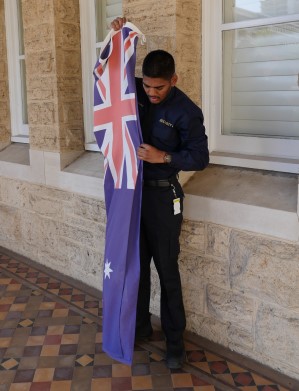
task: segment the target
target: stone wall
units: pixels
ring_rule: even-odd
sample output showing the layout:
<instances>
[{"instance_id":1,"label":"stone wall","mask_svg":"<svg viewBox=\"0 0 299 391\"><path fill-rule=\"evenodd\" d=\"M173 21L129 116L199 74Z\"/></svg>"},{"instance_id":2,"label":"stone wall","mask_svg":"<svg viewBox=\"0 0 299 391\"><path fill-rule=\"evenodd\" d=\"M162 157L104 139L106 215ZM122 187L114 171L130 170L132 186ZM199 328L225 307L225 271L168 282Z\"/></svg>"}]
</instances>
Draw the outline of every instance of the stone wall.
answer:
<instances>
[{"instance_id":1,"label":"stone wall","mask_svg":"<svg viewBox=\"0 0 299 391\"><path fill-rule=\"evenodd\" d=\"M195 102L201 106L201 83L202 65L201 56L202 52L201 39L201 0L176 0L176 24L175 28L176 32L176 51L175 55L176 59L176 64L179 77L179 82L178 86L182 88L190 97Z\"/></svg>"},{"instance_id":2,"label":"stone wall","mask_svg":"<svg viewBox=\"0 0 299 391\"><path fill-rule=\"evenodd\" d=\"M181 238L180 267L187 315L188 329L200 335L288 374L293 377L299 379L299 354L299 244L279 240L206 222L185 221Z\"/></svg>"},{"instance_id":3,"label":"stone wall","mask_svg":"<svg viewBox=\"0 0 299 391\"><path fill-rule=\"evenodd\" d=\"M231 349L280 371L299 380L298 362L299 357L299 244L279 240L206 222L196 222L185 219L181 236L180 266L188 330ZM105 206L102 200L86 197L56 189L0 177L0 245L26 256L46 266L84 282L98 289L102 289L102 274L105 228ZM157 274L153 267L153 284L151 308L154 314L159 315L160 291Z\"/></svg>"},{"instance_id":4,"label":"stone wall","mask_svg":"<svg viewBox=\"0 0 299 391\"><path fill-rule=\"evenodd\" d=\"M33 149L59 152L64 151L83 150L83 114L82 91L80 38L79 0L22 0L25 48L28 111L30 134L30 147Z\"/></svg>"},{"instance_id":5,"label":"stone wall","mask_svg":"<svg viewBox=\"0 0 299 391\"><path fill-rule=\"evenodd\" d=\"M105 219L106 213L103 201L78 195L41 185L36 185L25 182L0 177L0 245L28 257L41 264L82 281L98 289L102 289L102 266L105 230Z\"/></svg>"},{"instance_id":6,"label":"stone wall","mask_svg":"<svg viewBox=\"0 0 299 391\"><path fill-rule=\"evenodd\" d=\"M6 147L10 142L10 119L9 101L8 80L7 59L6 40L5 25L4 4L4 0L0 0L0 150Z\"/></svg>"},{"instance_id":7,"label":"stone wall","mask_svg":"<svg viewBox=\"0 0 299 391\"><path fill-rule=\"evenodd\" d=\"M180 260L184 296L189 330L270 366L298 379L299 345L299 277L298 273L299 245L206 222L185 221L181 239L182 249ZM36 184L7 177L0 177L0 245L26 256L42 264L97 288L102 289L102 272L105 225L105 208L102 200L84 196L41 184ZM28 92L28 106L30 133L30 149L59 153L83 150L82 92L78 0L22 0L25 32L26 77ZM125 0L123 13L147 35L147 46L138 48L139 64L147 51L160 48L170 51L175 57L180 81L179 86L196 101L200 101L201 58L200 39L200 0L164 0L161 13L161 2L142 0ZM9 112L5 39L3 17L3 0L0 1L0 145L9 141ZM159 315L159 289L156 272L153 272L152 310Z\"/></svg>"},{"instance_id":8,"label":"stone wall","mask_svg":"<svg viewBox=\"0 0 299 391\"><path fill-rule=\"evenodd\" d=\"M160 2L156 1L136 0L124 0L124 14L132 22L137 25L146 36L147 41L144 47L139 46L138 51L138 63L137 72L141 74L140 70L142 61L147 52L158 49L162 49L170 52L175 57L177 72L179 77L178 86L194 100L198 105L201 101L201 36L200 32L201 28L201 1L197 0L164 0L162 8Z\"/></svg>"}]
</instances>

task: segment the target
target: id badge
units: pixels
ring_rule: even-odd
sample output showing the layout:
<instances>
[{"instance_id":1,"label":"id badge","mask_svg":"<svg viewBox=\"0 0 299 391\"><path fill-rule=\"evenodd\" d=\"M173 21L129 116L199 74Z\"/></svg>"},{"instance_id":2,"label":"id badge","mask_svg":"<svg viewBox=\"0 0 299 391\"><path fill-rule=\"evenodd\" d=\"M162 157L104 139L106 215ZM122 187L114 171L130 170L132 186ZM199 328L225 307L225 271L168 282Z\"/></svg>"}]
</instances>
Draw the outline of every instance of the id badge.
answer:
<instances>
[{"instance_id":1,"label":"id badge","mask_svg":"<svg viewBox=\"0 0 299 391\"><path fill-rule=\"evenodd\" d=\"M173 201L174 211L174 215L180 214L181 213L180 198L175 198Z\"/></svg>"}]
</instances>

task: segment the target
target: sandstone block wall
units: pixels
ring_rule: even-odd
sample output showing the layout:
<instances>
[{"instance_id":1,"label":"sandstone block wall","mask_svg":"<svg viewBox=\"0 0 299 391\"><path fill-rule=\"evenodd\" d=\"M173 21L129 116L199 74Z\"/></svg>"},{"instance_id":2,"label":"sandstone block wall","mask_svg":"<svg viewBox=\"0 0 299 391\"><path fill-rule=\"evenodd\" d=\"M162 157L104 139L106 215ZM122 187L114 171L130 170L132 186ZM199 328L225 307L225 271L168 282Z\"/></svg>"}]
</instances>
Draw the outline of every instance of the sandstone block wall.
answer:
<instances>
[{"instance_id":1,"label":"sandstone block wall","mask_svg":"<svg viewBox=\"0 0 299 391\"><path fill-rule=\"evenodd\" d=\"M123 5L124 15L128 17L130 21L137 25L146 36L147 41L144 47L138 47L138 65L137 70L140 74L141 63L146 53L152 50L161 49L168 51L173 55L176 61L177 72L179 77L178 86L186 93L199 105L201 101L201 43L200 39L201 21L201 0L166 0L162 3L157 1L135 0L124 0Z\"/></svg>"},{"instance_id":2,"label":"sandstone block wall","mask_svg":"<svg viewBox=\"0 0 299 391\"><path fill-rule=\"evenodd\" d=\"M0 177L0 245L28 257L41 264L82 281L98 289L102 289L102 269L105 229L105 223L106 213L103 201L85 197L45 186L32 184Z\"/></svg>"},{"instance_id":3,"label":"sandstone block wall","mask_svg":"<svg viewBox=\"0 0 299 391\"><path fill-rule=\"evenodd\" d=\"M185 219L181 236L181 252L179 260L187 322L187 329L197 334L289 375L294 378L299 379L299 258L299 244L287 242L206 222L197 222ZM153 268L153 292L151 306L153 314L159 315L159 285L157 273Z\"/></svg>"},{"instance_id":4,"label":"sandstone block wall","mask_svg":"<svg viewBox=\"0 0 299 391\"><path fill-rule=\"evenodd\" d=\"M180 266L189 330L288 374L295 378L299 378L299 260L299 244L279 240L206 222L185 221L181 238Z\"/></svg>"},{"instance_id":5,"label":"sandstone block wall","mask_svg":"<svg viewBox=\"0 0 299 391\"><path fill-rule=\"evenodd\" d=\"M181 252L179 260L187 320L187 329L195 333L298 379L299 343L299 244L279 240L207 222L197 222L185 219L181 236ZM101 289L106 216L104 201L82 196L53 188L0 177L0 245L26 256L44 265L95 287ZM159 315L160 291L157 273L153 267L151 310L154 314Z\"/></svg>"},{"instance_id":6,"label":"sandstone block wall","mask_svg":"<svg viewBox=\"0 0 299 391\"><path fill-rule=\"evenodd\" d=\"M179 82L178 86L182 88L190 97L195 102L201 106L201 76L202 72L201 53L201 0L176 0L176 53L175 53L177 69L179 77Z\"/></svg>"},{"instance_id":7,"label":"sandstone block wall","mask_svg":"<svg viewBox=\"0 0 299 391\"><path fill-rule=\"evenodd\" d=\"M181 238L180 268L189 330L270 366L298 379L299 345L299 245L207 222L185 221ZM7 177L0 177L0 245L26 256L42 264L97 288L102 289L102 273L105 227L105 209L103 201L39 184L30 183ZM28 107L31 149L63 153L83 150L82 91L78 0L22 0L24 20L24 29L28 98ZM170 51L175 57L180 81L179 86L196 101L200 104L201 76L201 47L200 40L201 0L167 0L163 2L140 0L124 0L124 14L147 35L147 46L138 48L139 66L147 51L160 48ZM0 0L0 145L10 142L9 108L3 0ZM160 294L157 273L153 270L152 310L159 315L159 300Z\"/></svg>"},{"instance_id":8,"label":"sandstone block wall","mask_svg":"<svg viewBox=\"0 0 299 391\"><path fill-rule=\"evenodd\" d=\"M80 37L79 0L22 0L26 65L27 98L30 134L30 148L40 150L58 152L83 150L84 137L83 132L83 112Z\"/></svg>"}]
</instances>

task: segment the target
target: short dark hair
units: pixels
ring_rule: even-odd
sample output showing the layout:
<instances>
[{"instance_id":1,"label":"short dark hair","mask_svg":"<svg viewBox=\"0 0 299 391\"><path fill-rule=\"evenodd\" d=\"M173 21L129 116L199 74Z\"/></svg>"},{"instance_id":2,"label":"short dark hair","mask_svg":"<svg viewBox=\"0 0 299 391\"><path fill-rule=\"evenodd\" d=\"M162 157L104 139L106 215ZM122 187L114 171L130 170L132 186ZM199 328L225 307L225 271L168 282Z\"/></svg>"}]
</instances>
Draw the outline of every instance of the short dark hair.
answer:
<instances>
[{"instance_id":1,"label":"short dark hair","mask_svg":"<svg viewBox=\"0 0 299 391\"><path fill-rule=\"evenodd\" d=\"M175 62L173 56L169 53L163 50L155 50L147 54L143 62L142 69L143 76L154 78L161 78L169 80L171 79L175 72Z\"/></svg>"}]
</instances>

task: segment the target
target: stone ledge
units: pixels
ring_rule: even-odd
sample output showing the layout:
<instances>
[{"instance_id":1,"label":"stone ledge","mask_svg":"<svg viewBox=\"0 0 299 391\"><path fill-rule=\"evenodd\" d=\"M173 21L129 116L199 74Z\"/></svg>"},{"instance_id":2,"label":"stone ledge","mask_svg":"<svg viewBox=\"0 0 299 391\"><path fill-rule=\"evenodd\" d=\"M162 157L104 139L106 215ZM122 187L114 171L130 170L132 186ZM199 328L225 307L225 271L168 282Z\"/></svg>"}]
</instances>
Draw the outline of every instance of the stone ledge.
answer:
<instances>
[{"instance_id":1,"label":"stone ledge","mask_svg":"<svg viewBox=\"0 0 299 391\"><path fill-rule=\"evenodd\" d=\"M298 186L298 175L278 172L249 169L244 168L215 165L209 165L204 171L196 172L184 187L184 191L188 194L214 199L249 205L290 212L297 212Z\"/></svg>"},{"instance_id":2,"label":"stone ledge","mask_svg":"<svg viewBox=\"0 0 299 391\"><path fill-rule=\"evenodd\" d=\"M202 221L209 222L229 227L252 232L294 242L299 242L299 224L297 212L289 212L238 203L191 195L185 193L184 214L184 218L194 221Z\"/></svg>"},{"instance_id":3,"label":"stone ledge","mask_svg":"<svg viewBox=\"0 0 299 391\"><path fill-rule=\"evenodd\" d=\"M104 177L104 169L103 156L100 152L95 152L85 151L82 155L73 162L66 167L63 171L76 174L89 176L93 177L102 178Z\"/></svg>"},{"instance_id":4,"label":"stone ledge","mask_svg":"<svg viewBox=\"0 0 299 391\"><path fill-rule=\"evenodd\" d=\"M13 143L9 145L4 149L0 151L0 161L4 161L6 162L24 165L30 165L29 146L29 144L28 144Z\"/></svg>"},{"instance_id":5,"label":"stone ledge","mask_svg":"<svg viewBox=\"0 0 299 391\"><path fill-rule=\"evenodd\" d=\"M210 165L207 169L201 172L196 172L184 187L186 198L184 210L184 217L191 220L200 221L207 221L226 226L259 233L297 242L299 238L299 223L297 211L298 193L298 176L294 174L289 174L254 170Z\"/></svg>"}]
</instances>

